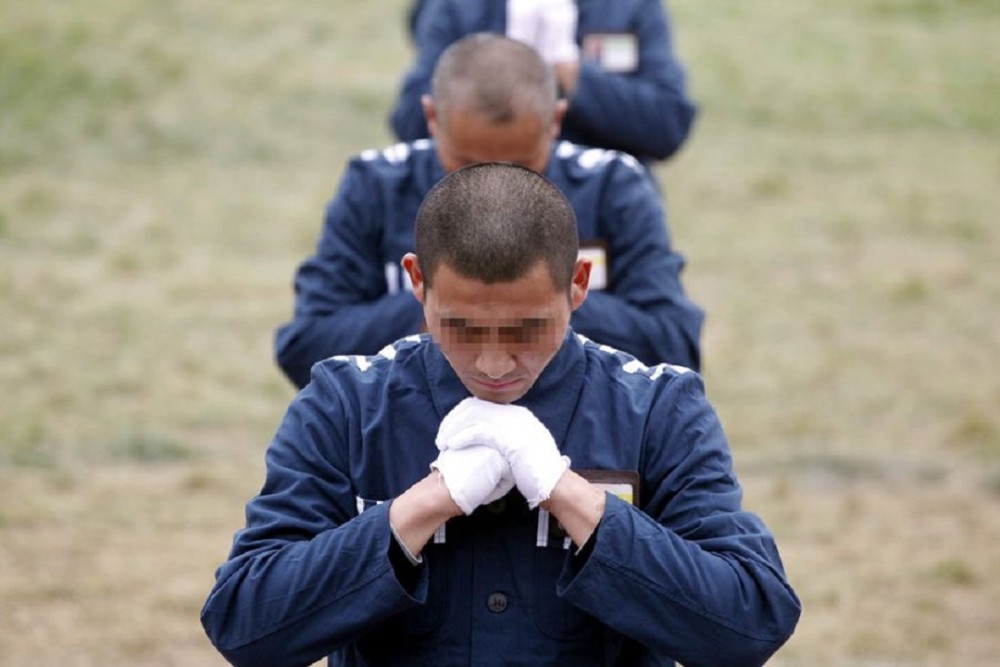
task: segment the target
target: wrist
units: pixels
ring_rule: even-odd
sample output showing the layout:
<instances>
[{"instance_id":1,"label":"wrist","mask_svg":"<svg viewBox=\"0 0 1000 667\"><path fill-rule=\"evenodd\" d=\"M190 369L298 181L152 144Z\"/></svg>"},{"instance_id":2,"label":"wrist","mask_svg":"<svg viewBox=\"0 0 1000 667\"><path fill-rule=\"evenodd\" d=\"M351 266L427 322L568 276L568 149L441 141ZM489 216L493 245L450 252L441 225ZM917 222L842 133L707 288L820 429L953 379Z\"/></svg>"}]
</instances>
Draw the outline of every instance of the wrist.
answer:
<instances>
[{"instance_id":1,"label":"wrist","mask_svg":"<svg viewBox=\"0 0 1000 667\"><path fill-rule=\"evenodd\" d=\"M571 470L567 470L560 478L552 490L549 499L541 503L542 507L556 517L578 548L584 545L596 528L604 514L606 503L605 493Z\"/></svg>"},{"instance_id":2,"label":"wrist","mask_svg":"<svg viewBox=\"0 0 1000 667\"><path fill-rule=\"evenodd\" d=\"M450 518L464 515L462 508L455 502L450 493L439 470L434 469L425 481L427 481L428 485L433 487L433 505L440 514L442 524Z\"/></svg>"},{"instance_id":3,"label":"wrist","mask_svg":"<svg viewBox=\"0 0 1000 667\"><path fill-rule=\"evenodd\" d=\"M389 511L389 523L395 535L410 554L418 558L423 548L437 529L449 519L463 514L462 510L452 499L438 471L434 470L427 476L412 486L392 502Z\"/></svg>"},{"instance_id":4,"label":"wrist","mask_svg":"<svg viewBox=\"0 0 1000 667\"><path fill-rule=\"evenodd\" d=\"M568 100L572 98L576 91L579 80L580 70L580 65L578 61L555 63L553 69L560 95L564 99Z\"/></svg>"}]
</instances>

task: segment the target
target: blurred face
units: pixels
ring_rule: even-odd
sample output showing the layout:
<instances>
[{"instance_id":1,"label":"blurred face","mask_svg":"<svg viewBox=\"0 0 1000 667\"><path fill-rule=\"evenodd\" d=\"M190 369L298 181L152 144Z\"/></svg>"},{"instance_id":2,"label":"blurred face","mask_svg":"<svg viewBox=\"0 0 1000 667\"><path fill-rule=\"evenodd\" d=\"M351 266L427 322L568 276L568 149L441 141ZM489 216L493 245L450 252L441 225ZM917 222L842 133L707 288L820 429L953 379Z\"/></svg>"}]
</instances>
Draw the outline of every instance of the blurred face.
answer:
<instances>
[{"instance_id":1,"label":"blurred face","mask_svg":"<svg viewBox=\"0 0 1000 667\"><path fill-rule=\"evenodd\" d=\"M446 172L450 173L462 167L477 163L492 161L510 162L543 173L548 163L553 140L558 135L563 106L558 108L554 118L544 119L535 114L523 115L507 123L494 123L480 115L457 108L439 116L430 98L424 98L424 105L430 132L435 139L439 158Z\"/></svg>"},{"instance_id":2,"label":"blurred face","mask_svg":"<svg viewBox=\"0 0 1000 667\"><path fill-rule=\"evenodd\" d=\"M555 288L545 264L539 261L525 276L511 282L487 284L461 276L444 263L438 267L433 278L433 288L426 289L416 256L410 253L402 261L414 285L414 293L423 305L428 329L463 384L475 397L499 403L509 403L522 397L531 387L560 348L568 327L571 313L582 303L586 295L590 267L589 260L578 260L569 294Z\"/></svg>"}]
</instances>

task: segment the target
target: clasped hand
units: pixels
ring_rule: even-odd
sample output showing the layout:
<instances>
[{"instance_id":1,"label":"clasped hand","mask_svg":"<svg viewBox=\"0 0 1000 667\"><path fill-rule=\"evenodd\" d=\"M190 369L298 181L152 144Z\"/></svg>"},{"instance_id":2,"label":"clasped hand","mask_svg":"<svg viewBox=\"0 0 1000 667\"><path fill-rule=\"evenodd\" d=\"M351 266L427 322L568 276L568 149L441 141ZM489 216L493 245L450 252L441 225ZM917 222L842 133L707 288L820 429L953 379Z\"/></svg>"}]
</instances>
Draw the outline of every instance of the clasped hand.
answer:
<instances>
[{"instance_id":1,"label":"clasped hand","mask_svg":"<svg viewBox=\"0 0 1000 667\"><path fill-rule=\"evenodd\" d=\"M578 17L578 10L574 0L507 0L507 36L532 46L548 65L579 61L579 48L576 42L576 32Z\"/></svg>"},{"instance_id":2,"label":"clasped hand","mask_svg":"<svg viewBox=\"0 0 1000 667\"><path fill-rule=\"evenodd\" d=\"M553 489L569 465L569 459L561 455L551 433L527 408L484 401L473 397L465 399L443 419L436 440L440 455L431 466L438 469L453 500L468 515L476 508L504 496L515 484L532 509L549 498Z\"/></svg>"}]
</instances>

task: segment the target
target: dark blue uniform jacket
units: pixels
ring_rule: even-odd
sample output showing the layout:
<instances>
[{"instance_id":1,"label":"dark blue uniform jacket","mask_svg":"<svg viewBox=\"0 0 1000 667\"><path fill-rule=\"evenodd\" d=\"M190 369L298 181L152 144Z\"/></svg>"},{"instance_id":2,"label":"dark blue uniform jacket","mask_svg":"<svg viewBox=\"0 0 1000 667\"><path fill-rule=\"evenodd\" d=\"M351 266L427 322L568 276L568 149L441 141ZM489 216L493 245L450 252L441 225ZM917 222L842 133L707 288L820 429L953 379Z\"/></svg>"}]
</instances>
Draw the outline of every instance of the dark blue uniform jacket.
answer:
<instances>
[{"instance_id":1,"label":"dark blue uniform jacket","mask_svg":"<svg viewBox=\"0 0 1000 667\"><path fill-rule=\"evenodd\" d=\"M217 571L215 585L203 609L202 622L213 643L236 666L308 665L328 654L332 665L450 666L553 665L672 665L716 667L761 665L793 633L801 608L785 577L772 534L758 517L741 509L741 489L733 473L727 441L696 372L666 366L646 367L631 357L571 333L531 390L517 403L530 409L547 427L574 468L638 472L639 507L610 494L599 527L580 555L558 533L543 510L530 511L515 489L502 500L446 523L422 551L423 564L415 568L392 558L395 546L387 519L391 500L428 474L440 420L468 394L434 343L419 335L398 342L375 357L337 357L314 366L311 384L294 399L268 450L266 481L259 495L246 505L246 528L237 533L229 559Z\"/></svg>"},{"instance_id":2,"label":"dark blue uniform jacket","mask_svg":"<svg viewBox=\"0 0 1000 667\"><path fill-rule=\"evenodd\" d=\"M423 310L412 294L399 262L413 247L414 223L419 206L434 184L445 176L432 141L421 140L412 144L398 144L382 151L366 151L349 163L338 193L328 206L316 253L302 264L295 279L296 298L294 320L279 329L274 340L277 363L299 388L308 381L311 364L335 354L374 354L392 341L420 330ZM554 146L545 175L566 195L575 212L582 246L602 246L608 259L606 288L593 290L572 317L571 326L588 337L631 353L647 364L666 362L699 369L702 311L686 298L680 278L685 259L672 250L662 203L645 169L629 155L560 142Z\"/></svg>"},{"instance_id":3,"label":"dark blue uniform jacket","mask_svg":"<svg viewBox=\"0 0 1000 667\"><path fill-rule=\"evenodd\" d=\"M620 150L634 155L644 162L667 158L676 152L688 136L696 113L696 105L688 98L685 70L675 57L668 17L661 0L577 0L578 12L577 42L608 36L624 36L635 44L638 65L631 71L609 71L598 61L582 53L580 78L563 125L562 138L581 144ZM429 136L420 101L421 96L429 93L433 69L441 53L452 43L469 34L477 32L506 33L506 0L426 0L415 23L416 61L403 80L399 99L390 119L393 131L400 140L409 141Z\"/></svg>"}]
</instances>

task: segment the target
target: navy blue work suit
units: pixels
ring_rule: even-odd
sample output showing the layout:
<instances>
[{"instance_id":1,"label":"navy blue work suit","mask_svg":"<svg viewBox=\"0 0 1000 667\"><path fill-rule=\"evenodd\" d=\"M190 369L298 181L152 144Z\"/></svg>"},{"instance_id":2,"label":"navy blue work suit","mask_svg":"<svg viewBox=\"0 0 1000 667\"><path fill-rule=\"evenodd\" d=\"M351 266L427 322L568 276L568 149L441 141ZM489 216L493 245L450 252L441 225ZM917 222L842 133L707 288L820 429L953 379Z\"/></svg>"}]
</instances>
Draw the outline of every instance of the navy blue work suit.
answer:
<instances>
[{"instance_id":1,"label":"navy blue work suit","mask_svg":"<svg viewBox=\"0 0 1000 667\"><path fill-rule=\"evenodd\" d=\"M246 520L202 610L202 622L212 642L234 664L242 667L307 665L329 654L331 665L406 666L596 665L673 665L716 667L761 665L791 635L800 614L799 600L787 582L772 534L758 517L741 509L741 495L726 440L697 373L665 365L647 367L627 355L569 332L561 348L526 395L515 403L530 409L549 430L574 470L634 471L638 474L639 506L610 494L598 528L581 552L557 533L544 510L530 510L516 489L497 502L445 523L423 549L418 567L400 558L387 520L391 501L427 474L438 453L434 440L442 418L469 394L434 343L426 336L410 336L373 357L337 357L315 365L310 383L292 402L266 454L267 474L261 493L247 504Z\"/></svg>"},{"instance_id":2,"label":"navy blue work suit","mask_svg":"<svg viewBox=\"0 0 1000 667\"><path fill-rule=\"evenodd\" d=\"M375 354L388 343L421 330L423 310L410 291L408 279L398 262L412 249L415 215L428 192L445 174L431 140L420 140L411 144L398 144L382 151L368 150L350 161L335 198L329 204L315 254L300 266L295 279L294 320L279 328L274 339L277 362L294 384L304 387L313 363L336 354ZM649 364L668 362L698 370L703 312L685 296L680 277L685 260L672 249L663 206L645 168L629 155L557 142L544 173L567 197L575 212L581 245L601 252L607 261L607 284L591 290L582 306L573 313L571 325L582 334L630 353Z\"/></svg>"},{"instance_id":3,"label":"navy blue work suit","mask_svg":"<svg viewBox=\"0 0 1000 667\"><path fill-rule=\"evenodd\" d=\"M578 0L577 42L582 46L580 74L576 90L569 100L569 110L563 123L561 138L584 145L614 149L632 154L645 163L668 158L679 149L687 137L696 115L696 106L688 96L685 70L674 54L669 18L661 0ZM414 24L414 37L417 53L413 68L404 76L398 101L390 117L391 129L400 140L409 141L429 136L420 101L422 95L429 94L433 69L440 55L449 45L467 35L478 32L506 33L506 0L425 0ZM588 56L588 42L620 39L635 49L635 68L625 71L610 71L600 58Z\"/></svg>"}]
</instances>

